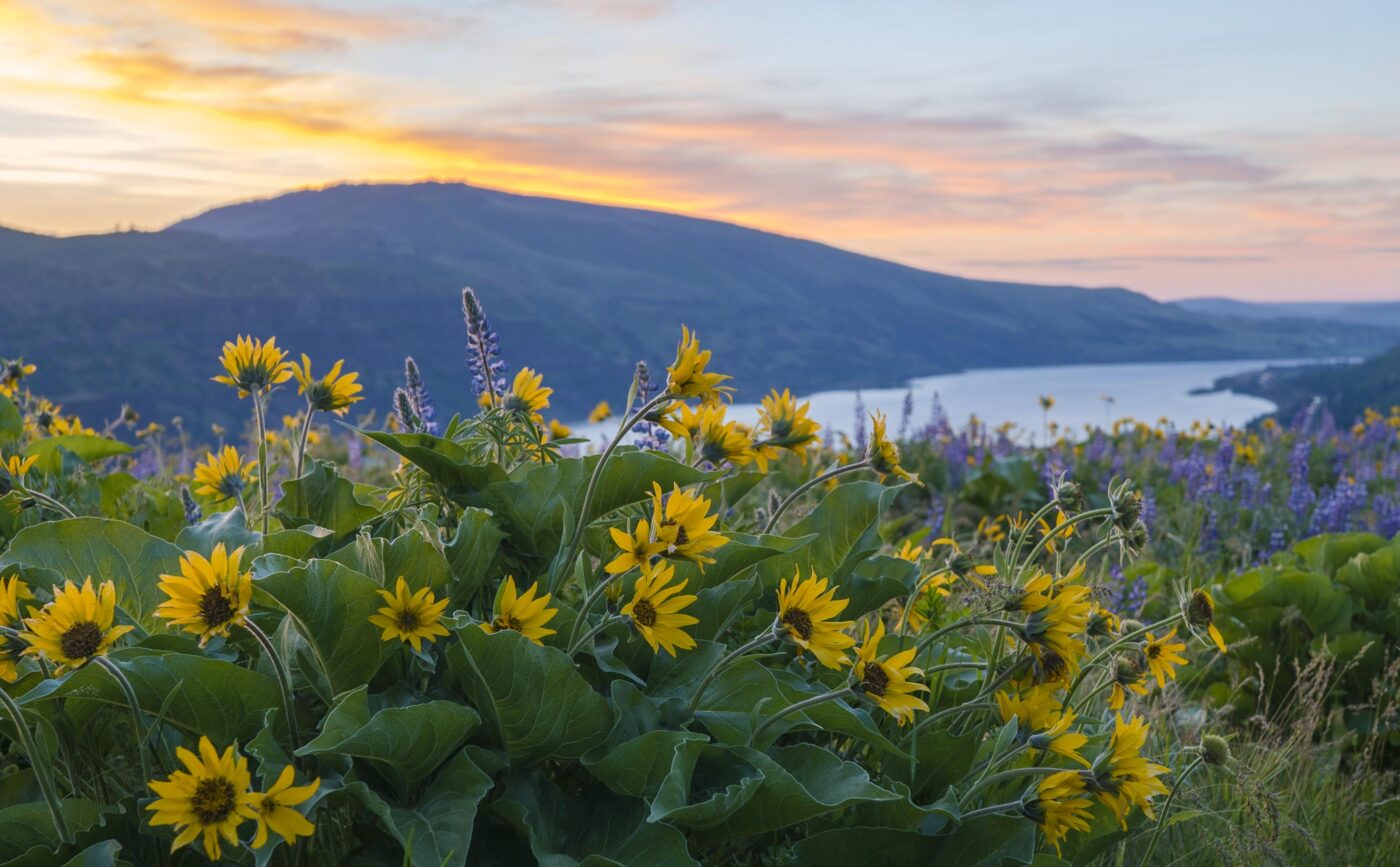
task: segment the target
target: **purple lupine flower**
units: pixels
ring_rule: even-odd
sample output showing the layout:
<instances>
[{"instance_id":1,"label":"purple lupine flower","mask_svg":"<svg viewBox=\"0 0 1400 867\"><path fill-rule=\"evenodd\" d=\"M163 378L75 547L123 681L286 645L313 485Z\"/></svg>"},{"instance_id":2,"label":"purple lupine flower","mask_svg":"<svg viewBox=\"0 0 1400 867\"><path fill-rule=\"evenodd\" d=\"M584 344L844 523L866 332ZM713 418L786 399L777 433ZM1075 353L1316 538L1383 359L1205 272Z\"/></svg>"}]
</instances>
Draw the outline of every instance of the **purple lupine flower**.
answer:
<instances>
[{"instance_id":1,"label":"purple lupine flower","mask_svg":"<svg viewBox=\"0 0 1400 867\"><path fill-rule=\"evenodd\" d=\"M435 408L431 395L426 387L419 368L412 356L407 356L404 363L406 385L405 389L416 413L421 420L424 432L434 435L438 433L438 426L435 420Z\"/></svg>"},{"instance_id":2,"label":"purple lupine flower","mask_svg":"<svg viewBox=\"0 0 1400 867\"><path fill-rule=\"evenodd\" d=\"M478 297L472 288L468 287L462 290L462 301L464 317L468 334L467 351L473 378L472 382L474 394L479 396L487 391L496 399L506 391L506 385L504 377L505 363L498 358L500 348L498 335L490 326Z\"/></svg>"},{"instance_id":3,"label":"purple lupine flower","mask_svg":"<svg viewBox=\"0 0 1400 867\"><path fill-rule=\"evenodd\" d=\"M664 450L670 438L669 432L659 424L643 420L633 428L637 438L633 441L637 447L646 450ZM653 398L656 386L651 379L648 365L643 361L638 361L636 368L637 392L635 408L643 407ZM625 417L634 411L634 406L628 406L623 413Z\"/></svg>"},{"instance_id":4,"label":"purple lupine flower","mask_svg":"<svg viewBox=\"0 0 1400 867\"><path fill-rule=\"evenodd\" d=\"M914 401L912 387L907 390L903 401L901 415L897 433L897 440L902 442L906 440L913 413Z\"/></svg>"},{"instance_id":5,"label":"purple lupine flower","mask_svg":"<svg viewBox=\"0 0 1400 867\"><path fill-rule=\"evenodd\" d=\"M1287 507L1299 521L1303 520L1316 499L1309 480L1309 458L1312 446L1311 440L1300 435L1289 455L1289 468L1290 491L1287 501Z\"/></svg>"},{"instance_id":6,"label":"purple lupine flower","mask_svg":"<svg viewBox=\"0 0 1400 867\"><path fill-rule=\"evenodd\" d=\"M202 517L202 511L190 492L188 486L181 486L181 497L186 523L192 525L198 523Z\"/></svg>"},{"instance_id":7,"label":"purple lupine flower","mask_svg":"<svg viewBox=\"0 0 1400 867\"><path fill-rule=\"evenodd\" d=\"M866 429L866 410L861 392L857 389L854 410L854 440L857 454L864 454L867 450L868 443Z\"/></svg>"},{"instance_id":8,"label":"purple lupine flower","mask_svg":"<svg viewBox=\"0 0 1400 867\"><path fill-rule=\"evenodd\" d=\"M347 451L347 467L353 471L358 471L362 468L363 462L363 445L359 436L351 436L347 441L346 447Z\"/></svg>"}]
</instances>

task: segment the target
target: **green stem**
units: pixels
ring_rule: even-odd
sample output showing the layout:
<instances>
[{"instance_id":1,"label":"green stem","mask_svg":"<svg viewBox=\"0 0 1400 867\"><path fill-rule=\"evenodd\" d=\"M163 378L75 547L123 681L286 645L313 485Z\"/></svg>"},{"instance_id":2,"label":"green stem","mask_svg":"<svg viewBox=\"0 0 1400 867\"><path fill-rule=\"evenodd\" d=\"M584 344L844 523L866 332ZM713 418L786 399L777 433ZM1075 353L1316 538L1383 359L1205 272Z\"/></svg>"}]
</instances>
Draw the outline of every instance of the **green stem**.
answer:
<instances>
[{"instance_id":1,"label":"green stem","mask_svg":"<svg viewBox=\"0 0 1400 867\"><path fill-rule=\"evenodd\" d=\"M1012 809L1018 809L1023 805L1020 800L1014 801L980 808L962 815L959 820L960 824L965 823L969 820L986 815L1005 812Z\"/></svg>"},{"instance_id":2,"label":"green stem","mask_svg":"<svg viewBox=\"0 0 1400 867\"><path fill-rule=\"evenodd\" d=\"M1061 505L1061 501L1057 498L1053 498L1035 513L1025 525L1024 529L1017 534L1016 544L1011 549L1008 563L1015 565L1019 560L1020 551L1032 529L1038 524L1039 520L1049 515L1050 511Z\"/></svg>"},{"instance_id":3,"label":"green stem","mask_svg":"<svg viewBox=\"0 0 1400 867\"><path fill-rule=\"evenodd\" d=\"M1064 707L1070 705L1074 695L1087 673L1093 665L1124 644L1137 639L1150 632L1158 630L1184 619L1184 614L1179 612L1171 616L1155 623L1126 634L1096 653L1081 669L1067 692L1063 703Z\"/></svg>"},{"instance_id":4,"label":"green stem","mask_svg":"<svg viewBox=\"0 0 1400 867\"><path fill-rule=\"evenodd\" d=\"M1088 520L1100 517L1108 517L1112 515L1112 510L1108 508L1101 508L1080 513L1070 518L1063 524L1051 528L1049 532L1043 534L1035 546L1015 570L1018 584L1020 575L1024 573L1026 567L1034 563L1039 554L1049 545L1060 539L1059 534L1067 528ZM1070 539L1062 539L1064 543Z\"/></svg>"},{"instance_id":5,"label":"green stem","mask_svg":"<svg viewBox=\"0 0 1400 867\"><path fill-rule=\"evenodd\" d=\"M41 760L31 733L24 720L21 709L14 700L4 689L0 689L0 704L4 705L12 718L21 747L29 758L35 769L35 775L45 799L56 830L62 842L66 844L72 843L74 839L68 827L60 799L54 785L51 766Z\"/></svg>"},{"instance_id":6,"label":"green stem","mask_svg":"<svg viewBox=\"0 0 1400 867\"><path fill-rule=\"evenodd\" d=\"M1185 784L1187 779L1197 767L1203 763L1205 757L1197 757L1184 771L1173 787L1159 814L1154 831L1147 848L1140 862L1143 866L1149 864L1151 855L1154 850L1160 836L1165 829L1169 812L1177 793Z\"/></svg>"},{"instance_id":7,"label":"green stem","mask_svg":"<svg viewBox=\"0 0 1400 867\"><path fill-rule=\"evenodd\" d=\"M979 710L987 710L994 709L994 705L987 702L970 702L949 708L927 715L914 726L902 741L902 745L911 743L920 731L939 719L961 713Z\"/></svg>"},{"instance_id":8,"label":"green stem","mask_svg":"<svg viewBox=\"0 0 1400 867\"><path fill-rule=\"evenodd\" d=\"M588 520L588 516L596 490L606 463L628 432L657 406L673 398L669 391L664 391L640 408L622 424L601 455L596 463L585 492L575 529L566 548L568 555L558 561L561 569L572 563L578 552ZM559 584L560 574L551 575L550 586L551 592L556 592Z\"/></svg>"},{"instance_id":9,"label":"green stem","mask_svg":"<svg viewBox=\"0 0 1400 867\"><path fill-rule=\"evenodd\" d=\"M245 619L242 624L254 637L268 656L274 670L281 695L284 715L292 748L291 752L294 756L301 746L297 724L294 712L294 697L290 675L283 662L266 633L250 619Z\"/></svg>"},{"instance_id":10,"label":"green stem","mask_svg":"<svg viewBox=\"0 0 1400 867\"><path fill-rule=\"evenodd\" d=\"M942 628L921 639L916 646L919 654L936 640L944 635L961 628L980 625L1008 625L1018 630L1023 628L1024 624L990 618L973 617L957 621Z\"/></svg>"},{"instance_id":11,"label":"green stem","mask_svg":"<svg viewBox=\"0 0 1400 867\"><path fill-rule=\"evenodd\" d=\"M903 633L907 627L910 610L916 603L925 587L934 579L946 574L951 574L951 570L945 568L930 573L917 581L913 590L907 599L902 611L895 633Z\"/></svg>"},{"instance_id":12,"label":"green stem","mask_svg":"<svg viewBox=\"0 0 1400 867\"><path fill-rule=\"evenodd\" d=\"M265 409L263 404L264 398L264 393L260 391L252 393L259 458L258 464L261 523L262 534L266 535L269 531L269 501L266 432Z\"/></svg>"},{"instance_id":13,"label":"green stem","mask_svg":"<svg viewBox=\"0 0 1400 867\"><path fill-rule=\"evenodd\" d=\"M760 735L778 721L787 716L826 702L845 697L854 697L858 695L848 686L843 686L835 690L801 701L789 705L766 719L754 730L749 739L749 745L753 746L757 742Z\"/></svg>"},{"instance_id":14,"label":"green stem","mask_svg":"<svg viewBox=\"0 0 1400 867\"><path fill-rule=\"evenodd\" d=\"M780 503L766 523L762 533L767 534L771 533L776 525L779 518L792 504L810 489L828 480L844 474L868 468L869 464L865 459L854 463L837 467L808 481L799 486Z\"/></svg>"},{"instance_id":15,"label":"green stem","mask_svg":"<svg viewBox=\"0 0 1400 867\"><path fill-rule=\"evenodd\" d=\"M967 799L979 791L999 783L1025 776L1042 776L1051 775L1063 772L1066 769L1037 766L1026 766L1028 767L1015 768L992 774L982 779L969 790L962 798Z\"/></svg>"},{"instance_id":16,"label":"green stem","mask_svg":"<svg viewBox=\"0 0 1400 867\"><path fill-rule=\"evenodd\" d=\"M607 615L600 619L600 621L581 636L575 641L571 641L567 654L571 657L584 645L592 638L609 626L624 619L623 617L616 615Z\"/></svg>"},{"instance_id":17,"label":"green stem","mask_svg":"<svg viewBox=\"0 0 1400 867\"><path fill-rule=\"evenodd\" d=\"M123 692L129 708L133 730L136 740L143 781L150 781L152 777L150 762L147 747L147 739L141 708L133 687L125 675L116 664L104 656L97 656L92 659L106 670L117 683Z\"/></svg>"},{"instance_id":18,"label":"green stem","mask_svg":"<svg viewBox=\"0 0 1400 867\"><path fill-rule=\"evenodd\" d=\"M715 664L702 679L692 696L689 705L690 713L694 713L705 691L717 676L733 662L745 654L777 638L777 620L773 625L766 631L728 654Z\"/></svg>"},{"instance_id":19,"label":"green stem","mask_svg":"<svg viewBox=\"0 0 1400 867\"><path fill-rule=\"evenodd\" d=\"M78 517L73 511L54 498L42 493L20 485L15 485L18 490L32 498L41 505L58 512L68 519Z\"/></svg>"},{"instance_id":20,"label":"green stem","mask_svg":"<svg viewBox=\"0 0 1400 867\"><path fill-rule=\"evenodd\" d=\"M308 396L306 412L299 438L299 443L294 466L294 478L300 479L303 471L304 462L314 410Z\"/></svg>"},{"instance_id":21,"label":"green stem","mask_svg":"<svg viewBox=\"0 0 1400 867\"><path fill-rule=\"evenodd\" d=\"M588 613L596 602L597 598L604 592L609 584L625 572L616 574L609 574L603 578L587 593L578 610L570 633L568 647L574 648L581 626L585 621Z\"/></svg>"}]
</instances>

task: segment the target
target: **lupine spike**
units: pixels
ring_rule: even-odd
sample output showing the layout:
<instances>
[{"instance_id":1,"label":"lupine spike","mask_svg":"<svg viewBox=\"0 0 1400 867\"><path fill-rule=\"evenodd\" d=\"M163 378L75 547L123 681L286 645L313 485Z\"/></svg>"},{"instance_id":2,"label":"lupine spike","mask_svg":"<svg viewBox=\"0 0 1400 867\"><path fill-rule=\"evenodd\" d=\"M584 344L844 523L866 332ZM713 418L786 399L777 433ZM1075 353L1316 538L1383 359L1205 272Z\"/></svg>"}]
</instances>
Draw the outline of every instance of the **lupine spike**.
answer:
<instances>
[{"instance_id":1,"label":"lupine spike","mask_svg":"<svg viewBox=\"0 0 1400 867\"><path fill-rule=\"evenodd\" d=\"M430 393L426 388L420 369L412 355L405 358L405 371L406 389L416 414L421 420L425 433L437 435L438 427L435 418L435 407Z\"/></svg>"},{"instance_id":2,"label":"lupine spike","mask_svg":"<svg viewBox=\"0 0 1400 867\"><path fill-rule=\"evenodd\" d=\"M396 388L393 397L394 410L402 429L407 432L422 432L422 420L415 411L410 396L404 388Z\"/></svg>"},{"instance_id":3,"label":"lupine spike","mask_svg":"<svg viewBox=\"0 0 1400 867\"><path fill-rule=\"evenodd\" d=\"M190 492L188 486L181 486L181 496L186 522L191 525L198 523L202 518L202 511Z\"/></svg>"},{"instance_id":4,"label":"lupine spike","mask_svg":"<svg viewBox=\"0 0 1400 867\"><path fill-rule=\"evenodd\" d=\"M489 404L497 404L506 387L504 376L505 364L497 357L499 353L499 337L491 328L479 299L472 287L465 287L462 293L463 312L468 334L467 348L470 365L473 375L473 391L479 397L484 393L489 395Z\"/></svg>"}]
</instances>

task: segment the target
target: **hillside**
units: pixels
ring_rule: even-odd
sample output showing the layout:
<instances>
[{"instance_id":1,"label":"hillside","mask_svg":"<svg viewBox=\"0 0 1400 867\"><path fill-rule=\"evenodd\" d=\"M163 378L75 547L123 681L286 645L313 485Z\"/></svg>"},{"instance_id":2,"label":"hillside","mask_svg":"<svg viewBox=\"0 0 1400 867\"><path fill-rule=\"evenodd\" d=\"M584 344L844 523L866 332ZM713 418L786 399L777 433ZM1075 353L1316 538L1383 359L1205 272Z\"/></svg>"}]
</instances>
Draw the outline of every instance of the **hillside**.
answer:
<instances>
[{"instance_id":1,"label":"hillside","mask_svg":"<svg viewBox=\"0 0 1400 867\"><path fill-rule=\"evenodd\" d=\"M1386 413L1394 406L1400 406L1400 345L1357 364L1329 364L1290 368L1274 367L1219 380L1213 386L1266 398L1279 406L1275 416L1286 424L1301 410L1318 398L1342 425L1349 424L1370 408Z\"/></svg>"},{"instance_id":2,"label":"hillside","mask_svg":"<svg viewBox=\"0 0 1400 867\"><path fill-rule=\"evenodd\" d=\"M813 243L712 221L434 183L407 185L348 185L217 208L159 232L59 238L0 231L0 355L22 354L42 364L41 388L96 421L130 399L150 418L241 419L243 409L223 390L199 383L214 372L218 344L235 333L276 334L287 348L307 352L323 367L341 355L364 376L370 405L385 407L405 354L414 353L443 408L462 407L470 400L459 306L460 286L476 286L501 337L507 362L542 369L561 417L577 416L598 399L622 400L634 361L668 362L682 321L696 328L751 397L773 385L803 390L896 384L909 377L967 368L1055 363L1358 354L1389 344L1393 331L1240 320L1192 312L1121 289L1091 289L978 281L923 271Z\"/></svg>"},{"instance_id":3,"label":"hillside","mask_svg":"<svg viewBox=\"0 0 1400 867\"><path fill-rule=\"evenodd\" d=\"M1199 298L1174 302L1178 306L1189 311L1218 316L1229 316L1247 319L1292 319L1310 321L1318 320L1371 326L1378 325L1400 328L1400 301L1370 302L1247 302L1224 298Z\"/></svg>"}]
</instances>

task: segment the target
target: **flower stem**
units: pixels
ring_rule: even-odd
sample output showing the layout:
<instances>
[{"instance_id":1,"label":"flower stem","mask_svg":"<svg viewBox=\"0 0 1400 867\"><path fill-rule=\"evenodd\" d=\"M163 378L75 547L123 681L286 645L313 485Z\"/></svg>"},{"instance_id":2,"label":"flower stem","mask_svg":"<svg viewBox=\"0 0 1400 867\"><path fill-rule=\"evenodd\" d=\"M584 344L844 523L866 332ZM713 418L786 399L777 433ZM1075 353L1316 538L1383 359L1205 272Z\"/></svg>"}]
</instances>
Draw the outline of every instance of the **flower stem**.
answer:
<instances>
[{"instance_id":1,"label":"flower stem","mask_svg":"<svg viewBox=\"0 0 1400 867\"><path fill-rule=\"evenodd\" d=\"M301 746L294 710L294 698L290 675L283 661L265 632L251 620L245 619L242 624L254 637L268 656L276 675L282 700L283 711L294 756Z\"/></svg>"},{"instance_id":2,"label":"flower stem","mask_svg":"<svg viewBox=\"0 0 1400 867\"><path fill-rule=\"evenodd\" d=\"M778 721L785 717L823 703L833 700L846 697L856 697L856 693L848 686L843 686L835 690L801 701L789 705L766 719L754 730L749 739L749 745L753 746L757 742L760 735Z\"/></svg>"},{"instance_id":3,"label":"flower stem","mask_svg":"<svg viewBox=\"0 0 1400 867\"><path fill-rule=\"evenodd\" d=\"M769 518L762 532L767 535L772 532L780 516L795 502L810 489L828 480L844 474L869 468L869 463L866 459L855 463L837 467L827 472L817 476L799 486L781 502Z\"/></svg>"},{"instance_id":4,"label":"flower stem","mask_svg":"<svg viewBox=\"0 0 1400 867\"><path fill-rule=\"evenodd\" d=\"M125 697L129 708L133 730L136 739L143 780L148 781L152 779L150 761L147 748L147 739L142 713L137 696L129 680L116 664L104 656L97 656L92 659L108 672L120 687Z\"/></svg>"},{"instance_id":5,"label":"flower stem","mask_svg":"<svg viewBox=\"0 0 1400 867\"><path fill-rule=\"evenodd\" d=\"M994 705L988 702L969 702L929 714L919 721L903 740L901 744L909 744L922 729L940 719L951 715L979 710L988 710L993 709Z\"/></svg>"},{"instance_id":6,"label":"flower stem","mask_svg":"<svg viewBox=\"0 0 1400 867\"><path fill-rule=\"evenodd\" d=\"M672 399L672 395L666 390L641 407L621 425L599 458L590 477L585 493L574 531L566 548L567 556L558 560L560 573L551 576L550 585L551 592L556 592L562 572L574 559L582 542L585 529L589 522L588 517L602 472L608 460L629 431L657 406Z\"/></svg>"},{"instance_id":7,"label":"flower stem","mask_svg":"<svg viewBox=\"0 0 1400 867\"><path fill-rule=\"evenodd\" d=\"M302 474L314 409L308 396L306 412L299 438L299 443L294 464L294 478L299 479Z\"/></svg>"},{"instance_id":8,"label":"flower stem","mask_svg":"<svg viewBox=\"0 0 1400 867\"><path fill-rule=\"evenodd\" d=\"M745 654L777 638L777 621L766 631L728 654L715 664L702 679L693 694L689 703L690 713L694 713L705 691L717 676L732 663Z\"/></svg>"},{"instance_id":9,"label":"flower stem","mask_svg":"<svg viewBox=\"0 0 1400 867\"><path fill-rule=\"evenodd\" d=\"M598 598L605 590L610 583L618 578L621 574L607 574L587 593L576 614L574 624L570 632L569 647L574 648L581 626L585 621L588 613Z\"/></svg>"},{"instance_id":10,"label":"flower stem","mask_svg":"<svg viewBox=\"0 0 1400 867\"><path fill-rule=\"evenodd\" d=\"M253 392L253 402L259 459L258 463L261 525L261 531L265 536L269 530L269 501L265 413L263 391Z\"/></svg>"},{"instance_id":11,"label":"flower stem","mask_svg":"<svg viewBox=\"0 0 1400 867\"><path fill-rule=\"evenodd\" d=\"M971 819L978 818L982 816L1005 812L1009 810L1021 807L1021 800L1014 801L983 807L964 814L960 818L960 824L965 823Z\"/></svg>"},{"instance_id":12,"label":"flower stem","mask_svg":"<svg viewBox=\"0 0 1400 867\"><path fill-rule=\"evenodd\" d=\"M53 823L61 841L66 844L72 843L74 839L68 827L60 799L55 788L51 765L41 760L31 733L24 720L21 709L11 696L4 690L0 688L0 700L12 718L21 747L29 758L35 769L35 777L38 782L50 812Z\"/></svg>"},{"instance_id":13,"label":"flower stem","mask_svg":"<svg viewBox=\"0 0 1400 867\"><path fill-rule=\"evenodd\" d=\"M1070 706L1074 695L1092 665L1100 661L1113 651L1127 642L1135 640L1150 632L1162 629L1185 618L1183 614L1179 612L1162 620L1124 635L1098 652L1083 666L1068 690L1063 702L1063 706Z\"/></svg>"},{"instance_id":14,"label":"flower stem","mask_svg":"<svg viewBox=\"0 0 1400 867\"><path fill-rule=\"evenodd\" d=\"M68 519L78 517L73 511L54 498L42 493L20 485L15 485L16 489L35 500L39 504L59 513Z\"/></svg>"},{"instance_id":15,"label":"flower stem","mask_svg":"<svg viewBox=\"0 0 1400 867\"><path fill-rule=\"evenodd\" d=\"M1028 767L1014 768L992 774L980 780L964 795L964 799L970 798L975 793L996 784L1025 776L1042 776L1060 773L1066 769L1040 766L1026 766Z\"/></svg>"},{"instance_id":16,"label":"flower stem","mask_svg":"<svg viewBox=\"0 0 1400 867\"><path fill-rule=\"evenodd\" d=\"M1203 763L1205 757L1197 757L1182 773L1176 782L1164 803L1156 822L1155 829L1140 863L1146 866L1160 836L1165 829L1170 809L1178 791L1183 787L1187 779L1197 767Z\"/></svg>"},{"instance_id":17,"label":"flower stem","mask_svg":"<svg viewBox=\"0 0 1400 867\"><path fill-rule=\"evenodd\" d=\"M572 640L567 652L570 657L575 653L592 638L609 626L624 619L623 617L609 614L605 616L596 624L576 640Z\"/></svg>"}]
</instances>

